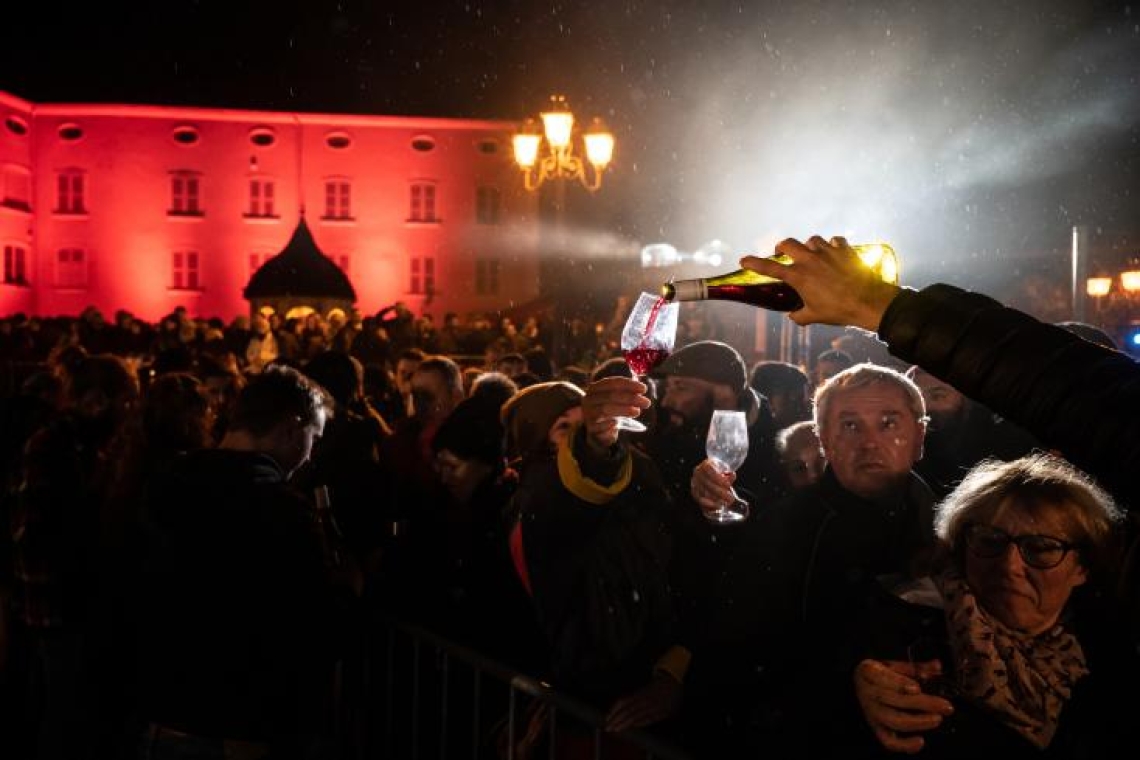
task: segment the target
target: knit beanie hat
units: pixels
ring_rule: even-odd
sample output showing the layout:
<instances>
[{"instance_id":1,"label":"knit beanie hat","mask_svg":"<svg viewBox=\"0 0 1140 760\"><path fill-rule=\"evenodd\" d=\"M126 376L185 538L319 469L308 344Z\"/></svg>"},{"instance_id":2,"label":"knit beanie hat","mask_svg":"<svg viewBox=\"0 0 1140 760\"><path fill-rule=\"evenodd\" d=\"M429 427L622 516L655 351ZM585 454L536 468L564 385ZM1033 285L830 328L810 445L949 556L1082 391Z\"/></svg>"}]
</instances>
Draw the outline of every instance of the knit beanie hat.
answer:
<instances>
[{"instance_id":1,"label":"knit beanie hat","mask_svg":"<svg viewBox=\"0 0 1140 760\"><path fill-rule=\"evenodd\" d=\"M570 409L580 404L585 392L571 383L560 381L552 381L529 386L507 401L502 407L501 418L506 431L508 457L513 459L543 452L547 449L549 431L560 416Z\"/></svg>"},{"instance_id":2,"label":"knit beanie hat","mask_svg":"<svg viewBox=\"0 0 1140 760\"><path fill-rule=\"evenodd\" d=\"M725 343L717 341L699 341L686 346L671 355L650 374L655 377L663 377L674 376L695 378L716 384L726 385L738 394L744 391L747 381L747 368L741 355L732 347Z\"/></svg>"}]
</instances>

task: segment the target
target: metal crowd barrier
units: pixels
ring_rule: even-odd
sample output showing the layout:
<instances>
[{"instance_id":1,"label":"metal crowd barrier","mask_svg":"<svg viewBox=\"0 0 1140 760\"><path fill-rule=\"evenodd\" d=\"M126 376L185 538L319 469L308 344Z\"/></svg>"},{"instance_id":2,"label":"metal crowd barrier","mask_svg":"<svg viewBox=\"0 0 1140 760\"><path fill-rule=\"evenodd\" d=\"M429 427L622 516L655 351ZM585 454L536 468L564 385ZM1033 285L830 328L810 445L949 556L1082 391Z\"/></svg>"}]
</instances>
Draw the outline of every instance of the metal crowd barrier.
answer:
<instances>
[{"instance_id":1,"label":"metal crowd barrier","mask_svg":"<svg viewBox=\"0 0 1140 760\"><path fill-rule=\"evenodd\" d=\"M604 714L596 708L537 679L509 667L463 645L404 621L388 621L379 650L373 650L371 673L382 674L382 692L368 702L381 708L383 718L378 742L371 742L366 756L405 760L467 758L474 760L537 760L537 756L520 752L517 743L528 730L540 726L546 737L539 746L550 760L563 756L559 739L560 723L573 724L576 737L592 743L592 760L603 760L607 747L615 738L625 746L627 757L631 746L639 751L639 757L667 760L692 760L691 756L661 737L645 730L630 730L615 735L603 731Z\"/></svg>"}]
</instances>

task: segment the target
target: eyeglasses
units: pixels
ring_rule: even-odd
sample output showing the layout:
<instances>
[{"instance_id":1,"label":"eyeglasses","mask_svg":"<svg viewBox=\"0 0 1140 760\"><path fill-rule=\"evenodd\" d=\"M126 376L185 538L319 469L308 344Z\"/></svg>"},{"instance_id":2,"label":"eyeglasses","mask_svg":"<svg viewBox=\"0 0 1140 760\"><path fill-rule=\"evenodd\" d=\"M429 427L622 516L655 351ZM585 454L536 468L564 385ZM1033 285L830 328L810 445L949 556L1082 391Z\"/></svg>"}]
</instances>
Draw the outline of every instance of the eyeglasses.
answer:
<instances>
[{"instance_id":1,"label":"eyeglasses","mask_svg":"<svg viewBox=\"0 0 1140 760\"><path fill-rule=\"evenodd\" d=\"M976 556L982 558L994 558L1004 554L1010 542L1015 544L1021 557L1029 566L1039 569L1050 569L1060 564L1070 550L1077 548L1077 544L1049 536L1032 534L1013 536L997 527L975 524L968 524L965 529L964 535L966 546Z\"/></svg>"}]
</instances>

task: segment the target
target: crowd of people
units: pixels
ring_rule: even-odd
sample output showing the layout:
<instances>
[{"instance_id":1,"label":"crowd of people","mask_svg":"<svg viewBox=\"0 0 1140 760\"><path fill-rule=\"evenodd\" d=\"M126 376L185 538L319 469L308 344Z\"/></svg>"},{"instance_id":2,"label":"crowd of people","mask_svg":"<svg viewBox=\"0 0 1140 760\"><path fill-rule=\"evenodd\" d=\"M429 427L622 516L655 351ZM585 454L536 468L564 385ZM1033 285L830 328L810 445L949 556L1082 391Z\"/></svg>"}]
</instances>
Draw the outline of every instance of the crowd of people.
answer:
<instances>
[{"instance_id":1,"label":"crowd of people","mask_svg":"<svg viewBox=\"0 0 1140 760\"><path fill-rule=\"evenodd\" d=\"M13 389L2 409L4 542L0 543L0 692L4 757L319 758L332 756L334 665L352 668L362 620L409 620L590 702L605 715L606 757L637 756L622 731L649 728L696 757L796 756L871 757L900 753L959 758L999 748L1004 757L1110 757L1135 744L1140 633L1132 478L1138 454L1130 413L1140 375L1129 357L979 296L942 285L916 292L869 280L845 242L781 243L791 264L744 263L795 285L806 304L792 319L874 331L891 352L837 345L806 368L770 359L749 365L734 346L690 331L643 383L615 352L624 314L556 336L539 322L445 321L438 331L400 305L365 319L198 323L176 312L153 330L123 312L110 325L92 311L75 320L3 319L0 345ZM748 457L731 473L706 454L706 435L714 410L742 411L748 426ZM539 709L516 751L522 757L548 743L557 757L591 756L592 729L564 719L551 737ZM724 525L708 517L737 496L750 503L748 519ZM618 430L622 415L647 422L644 434Z\"/></svg>"}]
</instances>

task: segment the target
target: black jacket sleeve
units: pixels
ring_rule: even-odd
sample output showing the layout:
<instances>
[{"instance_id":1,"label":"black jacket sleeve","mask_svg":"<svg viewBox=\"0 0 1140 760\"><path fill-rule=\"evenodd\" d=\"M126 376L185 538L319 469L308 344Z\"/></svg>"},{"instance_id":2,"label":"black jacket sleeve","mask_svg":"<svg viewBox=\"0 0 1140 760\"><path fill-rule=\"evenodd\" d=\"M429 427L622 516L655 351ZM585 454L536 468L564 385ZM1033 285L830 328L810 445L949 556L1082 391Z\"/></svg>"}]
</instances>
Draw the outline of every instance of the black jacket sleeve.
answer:
<instances>
[{"instance_id":1,"label":"black jacket sleeve","mask_svg":"<svg viewBox=\"0 0 1140 760\"><path fill-rule=\"evenodd\" d=\"M1140 440L1134 420L1140 417L1140 367L1127 355L1090 343L1061 328L1041 322L986 296L939 284L917 292L905 289L889 306L878 331L895 356L919 365L955 386L958 390L1026 429L1098 479L1125 502L1137 501L1136 473L1140 471Z\"/></svg>"}]
</instances>

